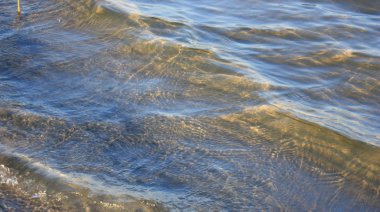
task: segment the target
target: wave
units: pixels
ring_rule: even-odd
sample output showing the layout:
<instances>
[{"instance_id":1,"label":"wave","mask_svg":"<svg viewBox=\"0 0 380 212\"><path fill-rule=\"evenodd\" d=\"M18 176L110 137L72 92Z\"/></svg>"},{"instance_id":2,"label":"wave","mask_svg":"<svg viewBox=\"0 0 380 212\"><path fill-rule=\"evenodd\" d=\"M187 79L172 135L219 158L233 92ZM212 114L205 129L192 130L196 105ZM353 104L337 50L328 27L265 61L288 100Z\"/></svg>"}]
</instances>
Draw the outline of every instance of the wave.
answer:
<instances>
[{"instance_id":1,"label":"wave","mask_svg":"<svg viewBox=\"0 0 380 212\"><path fill-rule=\"evenodd\" d=\"M331 210L337 208L352 210L379 209L380 178L379 150L378 143L377 104L379 100L379 80L375 77L379 68L377 50L371 47L376 41L351 45L358 37L369 38L376 32L373 20L362 25L355 22L347 25L347 17L334 12L322 12L332 8L321 5L304 5L297 1L279 5L275 2L256 2L257 8L232 7L230 14L223 15L217 6L225 5L226 1L210 2L206 8L198 5L191 9L175 9L177 3L163 3L164 13L159 14L152 9L153 4L129 1L43 1L31 0L22 17L14 21L7 19L5 33L0 29L0 62L2 69L0 79L0 185L0 198L5 198L11 208L37 208L63 210L125 210L129 209L156 210L207 210L211 209L262 210L276 209L289 210ZM294 8L302 7L302 13L293 14ZM10 10L11 4L0 3ZM189 2L178 3L187 8Z\"/></svg>"},{"instance_id":2,"label":"wave","mask_svg":"<svg viewBox=\"0 0 380 212\"><path fill-rule=\"evenodd\" d=\"M102 194L98 191L97 193L89 192L89 188L94 189L94 187L90 187L86 178L79 176L74 177L54 169L38 161L31 159L25 155L8 150L4 145L0 146L2 152L0 155L0 189L1 187L0 197L2 201L0 207L7 210L46 210L63 211L82 210L87 211L91 210L112 211L138 210L151 211L165 211L166 209L157 203L139 199L125 195L116 196L109 193ZM80 186L80 181L85 187Z\"/></svg>"},{"instance_id":3,"label":"wave","mask_svg":"<svg viewBox=\"0 0 380 212\"><path fill-rule=\"evenodd\" d=\"M303 199L291 208L304 208L317 198L320 206L333 207L345 201L354 201L349 207L354 209L365 204L367 209L378 207L378 201L380 182L380 165L377 160L380 148L359 141L350 139L326 128L300 119L269 105L264 105L213 117L198 116L192 117L178 116L174 114L151 113L139 118L134 118L128 123L109 123L105 122L83 123L71 123L64 120L11 111L1 113L1 123L7 122L7 127L2 130L2 143L12 150L10 155L3 150L1 162L5 167L16 169L26 179L41 179L47 190L53 190L51 195L67 195L66 200L78 199L77 195L82 195L79 207L87 204L95 208L99 207L94 199L107 197L106 200L118 199L115 207L131 207L129 202L132 197L122 199L124 196L151 197L154 202L136 200L136 207L149 207L143 204L156 205L151 210L162 210L155 202L161 202L173 209L185 208L202 209L212 202L229 197L230 201L224 200L222 207L238 207L236 201L246 205L253 189L257 194L256 208L265 207L259 201L266 199L266 204L276 208L288 208L287 204L298 199ZM63 171L58 171L38 162L47 157L45 164L53 164ZM302 197L297 191L305 192L320 191L309 197ZM206 184L214 184L206 191L202 190ZM249 176L258 177L253 181L246 178ZM36 195L34 191L28 194L30 198ZM102 183L97 180L87 180L93 178L102 179ZM171 197L173 191L179 199ZM36 159L31 160L25 155L30 155ZM215 165L210 166L208 161L214 161ZM192 206L191 199L198 203ZM6 179L13 179L14 175ZM120 189L113 189L114 185Z\"/></svg>"}]
</instances>

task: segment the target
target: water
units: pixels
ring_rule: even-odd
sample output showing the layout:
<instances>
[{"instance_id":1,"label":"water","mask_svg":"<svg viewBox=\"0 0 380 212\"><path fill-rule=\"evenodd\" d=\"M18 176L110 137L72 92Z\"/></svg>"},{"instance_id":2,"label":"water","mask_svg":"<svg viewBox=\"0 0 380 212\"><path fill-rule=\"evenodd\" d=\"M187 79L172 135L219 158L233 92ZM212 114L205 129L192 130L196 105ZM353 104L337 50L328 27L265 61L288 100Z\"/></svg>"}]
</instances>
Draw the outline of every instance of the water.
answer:
<instances>
[{"instance_id":1,"label":"water","mask_svg":"<svg viewBox=\"0 0 380 212\"><path fill-rule=\"evenodd\" d=\"M380 60L380 3L376 1L333 0L315 1L290 0L174 1L78 0L31 0L22 2L22 17L17 17L15 1L0 1L0 210L124 211L209 210L293 210L380 211Z\"/></svg>"}]
</instances>

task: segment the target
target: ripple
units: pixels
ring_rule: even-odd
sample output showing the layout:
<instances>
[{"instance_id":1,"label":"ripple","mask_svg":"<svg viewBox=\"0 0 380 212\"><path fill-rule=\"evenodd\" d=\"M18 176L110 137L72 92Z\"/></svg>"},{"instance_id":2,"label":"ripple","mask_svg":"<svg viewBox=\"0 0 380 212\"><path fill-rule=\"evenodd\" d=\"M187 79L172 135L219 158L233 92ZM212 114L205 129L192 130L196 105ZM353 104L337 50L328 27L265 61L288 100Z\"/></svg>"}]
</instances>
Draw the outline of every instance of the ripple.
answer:
<instances>
[{"instance_id":1,"label":"ripple","mask_svg":"<svg viewBox=\"0 0 380 212\"><path fill-rule=\"evenodd\" d=\"M32 0L24 3L22 17L14 19L14 4L2 2L0 16L0 72L0 188L1 207L30 210L37 208L59 210L168 210L353 210L377 210L379 206L380 171L379 156L379 97L378 16L373 2L333 1L308 2L302 1L168 1L164 2L150 1L93 0L45 1Z\"/></svg>"}]
</instances>

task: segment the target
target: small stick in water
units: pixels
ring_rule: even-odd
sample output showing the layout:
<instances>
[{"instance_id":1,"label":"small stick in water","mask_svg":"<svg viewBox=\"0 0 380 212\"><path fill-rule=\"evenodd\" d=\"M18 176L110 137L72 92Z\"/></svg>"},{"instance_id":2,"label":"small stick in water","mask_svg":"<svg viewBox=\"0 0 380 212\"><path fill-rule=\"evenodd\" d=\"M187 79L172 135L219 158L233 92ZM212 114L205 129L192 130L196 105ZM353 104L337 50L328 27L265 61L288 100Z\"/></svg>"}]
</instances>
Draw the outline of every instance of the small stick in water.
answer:
<instances>
[{"instance_id":1,"label":"small stick in water","mask_svg":"<svg viewBox=\"0 0 380 212\"><path fill-rule=\"evenodd\" d=\"M19 17L21 13L20 3L20 0L18 0L18 6L17 10Z\"/></svg>"}]
</instances>

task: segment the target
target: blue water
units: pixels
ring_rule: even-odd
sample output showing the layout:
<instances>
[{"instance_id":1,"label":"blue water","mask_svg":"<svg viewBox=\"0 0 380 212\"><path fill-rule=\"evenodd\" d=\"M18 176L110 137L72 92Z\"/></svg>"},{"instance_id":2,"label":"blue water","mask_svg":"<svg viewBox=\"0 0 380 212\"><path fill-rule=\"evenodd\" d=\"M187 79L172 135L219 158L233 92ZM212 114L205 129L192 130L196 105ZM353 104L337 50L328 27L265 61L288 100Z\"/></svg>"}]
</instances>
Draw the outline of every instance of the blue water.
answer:
<instances>
[{"instance_id":1,"label":"blue water","mask_svg":"<svg viewBox=\"0 0 380 212\"><path fill-rule=\"evenodd\" d=\"M15 2L0 1L0 208L4 210L112 211L221 210L234 211L287 210L380 211L380 118L380 2L331 0L320 1L278 0L189 1L65 0L21 1L22 13L18 18Z\"/></svg>"}]
</instances>

